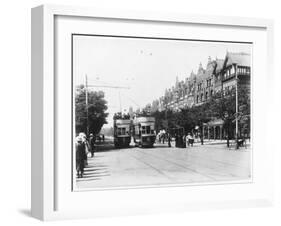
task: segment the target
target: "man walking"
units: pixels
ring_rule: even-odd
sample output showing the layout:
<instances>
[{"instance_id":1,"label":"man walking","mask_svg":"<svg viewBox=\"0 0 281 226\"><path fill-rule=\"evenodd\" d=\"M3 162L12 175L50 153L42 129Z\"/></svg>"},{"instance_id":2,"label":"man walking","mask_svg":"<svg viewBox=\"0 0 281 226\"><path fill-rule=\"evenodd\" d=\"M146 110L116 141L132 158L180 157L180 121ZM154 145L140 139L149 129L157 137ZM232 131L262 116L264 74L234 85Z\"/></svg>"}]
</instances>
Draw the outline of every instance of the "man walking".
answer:
<instances>
[{"instance_id":1,"label":"man walking","mask_svg":"<svg viewBox=\"0 0 281 226\"><path fill-rule=\"evenodd\" d=\"M189 147L190 145L193 146L194 140L193 135L192 137L191 133L188 133L187 137L186 137L188 144Z\"/></svg>"},{"instance_id":2,"label":"man walking","mask_svg":"<svg viewBox=\"0 0 281 226\"><path fill-rule=\"evenodd\" d=\"M169 132L168 135L168 147L171 147L171 136Z\"/></svg>"},{"instance_id":3,"label":"man walking","mask_svg":"<svg viewBox=\"0 0 281 226\"><path fill-rule=\"evenodd\" d=\"M204 144L204 140L203 135L201 132L199 135L201 143L202 146Z\"/></svg>"},{"instance_id":4,"label":"man walking","mask_svg":"<svg viewBox=\"0 0 281 226\"><path fill-rule=\"evenodd\" d=\"M94 157L95 145L95 139L93 134L92 133L90 134L89 143L90 147L91 157Z\"/></svg>"}]
</instances>

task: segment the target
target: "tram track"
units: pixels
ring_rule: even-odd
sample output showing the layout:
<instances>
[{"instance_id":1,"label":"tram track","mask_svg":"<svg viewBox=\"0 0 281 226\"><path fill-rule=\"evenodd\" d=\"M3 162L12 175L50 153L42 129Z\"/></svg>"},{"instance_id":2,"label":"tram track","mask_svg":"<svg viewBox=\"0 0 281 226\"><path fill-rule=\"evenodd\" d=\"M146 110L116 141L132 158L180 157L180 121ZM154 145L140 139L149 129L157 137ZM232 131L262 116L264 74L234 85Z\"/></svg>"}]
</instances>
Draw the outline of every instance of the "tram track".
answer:
<instances>
[{"instance_id":1,"label":"tram track","mask_svg":"<svg viewBox=\"0 0 281 226\"><path fill-rule=\"evenodd\" d=\"M217 179L214 178L214 177L207 175L203 173L200 173L198 170L192 169L191 168L186 166L186 165L179 164L178 162L173 162L175 161L168 160L165 158L163 158L159 155L153 155L153 154L141 151L140 153L151 156L155 158L163 160L176 165L183 168L195 172L193 173L201 174L199 175L204 176L216 181ZM203 164L197 163L197 165L199 164L205 168L206 170L206 168L215 172L221 176L226 176L237 177L240 175L234 175L236 174L230 173L224 174L222 175L222 172L215 169L215 167L209 167ZM177 159L177 161L182 161L181 159ZM196 158L200 159L196 156L195 158ZM171 156L173 155L168 155ZM186 164L185 162L184 164Z\"/></svg>"},{"instance_id":2,"label":"tram track","mask_svg":"<svg viewBox=\"0 0 281 226\"><path fill-rule=\"evenodd\" d=\"M137 153L140 153L151 156L154 158L159 160L160 158L163 161L169 162L171 164L176 165L176 166L189 171L191 172L199 175L209 179L213 181L217 181L215 180L217 179L211 176L206 175L197 171L197 170L192 169L186 166L170 160L164 159L166 158L161 158L161 157L146 153L142 151ZM163 173L155 167L149 164L152 168L156 169L162 173ZM145 161L138 159L141 161L147 164Z\"/></svg>"},{"instance_id":3,"label":"tram track","mask_svg":"<svg viewBox=\"0 0 281 226\"><path fill-rule=\"evenodd\" d=\"M238 167L247 169L247 167L235 164L229 162L225 162L214 159L209 156L207 157L197 156L189 152L188 153L188 155L194 158L198 159L202 159L208 161L211 159L212 161L226 166L230 165L234 167ZM173 155L169 155L174 157L176 156ZM193 149L195 148L197 147L193 147ZM187 151L189 150L185 150ZM209 157L211 158L208 158Z\"/></svg>"},{"instance_id":4,"label":"tram track","mask_svg":"<svg viewBox=\"0 0 281 226\"><path fill-rule=\"evenodd\" d=\"M174 179L166 174L162 172L162 171L150 164L145 161L144 161L140 158L137 157L130 153L127 155L129 155L139 161L148 166L152 168L160 174L166 178L167 178L172 182L174 182Z\"/></svg>"}]
</instances>

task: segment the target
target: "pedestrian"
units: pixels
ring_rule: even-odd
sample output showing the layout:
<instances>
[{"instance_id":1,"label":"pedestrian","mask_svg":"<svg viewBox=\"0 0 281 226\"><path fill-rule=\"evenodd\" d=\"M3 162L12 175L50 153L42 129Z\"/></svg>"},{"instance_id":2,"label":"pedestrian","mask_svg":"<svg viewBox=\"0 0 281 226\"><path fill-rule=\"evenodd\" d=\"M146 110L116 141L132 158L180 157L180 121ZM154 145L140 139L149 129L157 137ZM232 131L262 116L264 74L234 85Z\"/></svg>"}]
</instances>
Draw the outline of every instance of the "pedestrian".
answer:
<instances>
[{"instance_id":1,"label":"pedestrian","mask_svg":"<svg viewBox=\"0 0 281 226\"><path fill-rule=\"evenodd\" d=\"M94 157L95 145L95 139L93 134L92 133L90 134L89 143L90 147L91 157Z\"/></svg>"},{"instance_id":2,"label":"pedestrian","mask_svg":"<svg viewBox=\"0 0 281 226\"><path fill-rule=\"evenodd\" d=\"M182 147L185 148L186 148L186 136L184 134L182 137Z\"/></svg>"},{"instance_id":3,"label":"pedestrian","mask_svg":"<svg viewBox=\"0 0 281 226\"><path fill-rule=\"evenodd\" d=\"M188 135L187 134L185 138L187 146L188 146L190 145L189 140L189 132Z\"/></svg>"},{"instance_id":4,"label":"pedestrian","mask_svg":"<svg viewBox=\"0 0 281 226\"><path fill-rule=\"evenodd\" d=\"M175 134L175 147L178 147L178 142L179 138L177 134Z\"/></svg>"},{"instance_id":5,"label":"pedestrian","mask_svg":"<svg viewBox=\"0 0 281 226\"><path fill-rule=\"evenodd\" d=\"M82 139L82 143L84 143L85 147L85 152L84 161L84 165L86 166L88 165L88 161L87 156L90 151L90 146L88 141L87 140L86 134L84 133L79 133L79 137L83 138Z\"/></svg>"},{"instance_id":6,"label":"pedestrian","mask_svg":"<svg viewBox=\"0 0 281 226\"><path fill-rule=\"evenodd\" d=\"M195 135L191 134L190 143L193 148L194 140L194 136Z\"/></svg>"},{"instance_id":7,"label":"pedestrian","mask_svg":"<svg viewBox=\"0 0 281 226\"><path fill-rule=\"evenodd\" d=\"M162 144L166 143L165 142L166 132L167 131L163 130L162 137Z\"/></svg>"},{"instance_id":8,"label":"pedestrian","mask_svg":"<svg viewBox=\"0 0 281 226\"><path fill-rule=\"evenodd\" d=\"M157 136L158 136L158 142L161 143L161 131L163 130L160 130Z\"/></svg>"},{"instance_id":9,"label":"pedestrian","mask_svg":"<svg viewBox=\"0 0 281 226\"><path fill-rule=\"evenodd\" d=\"M193 146L194 140L193 135L192 137L191 133L188 133L187 138L188 146Z\"/></svg>"},{"instance_id":10,"label":"pedestrian","mask_svg":"<svg viewBox=\"0 0 281 226\"><path fill-rule=\"evenodd\" d=\"M199 135L201 143L202 146L204 144L203 135L201 132Z\"/></svg>"},{"instance_id":11,"label":"pedestrian","mask_svg":"<svg viewBox=\"0 0 281 226\"><path fill-rule=\"evenodd\" d=\"M82 139L82 137L78 136L76 139L76 166L77 176L78 178L82 178L84 173L85 163L85 159L86 153L85 144Z\"/></svg>"},{"instance_id":12,"label":"pedestrian","mask_svg":"<svg viewBox=\"0 0 281 226\"><path fill-rule=\"evenodd\" d=\"M168 147L171 147L171 136L169 132L168 135Z\"/></svg>"}]
</instances>

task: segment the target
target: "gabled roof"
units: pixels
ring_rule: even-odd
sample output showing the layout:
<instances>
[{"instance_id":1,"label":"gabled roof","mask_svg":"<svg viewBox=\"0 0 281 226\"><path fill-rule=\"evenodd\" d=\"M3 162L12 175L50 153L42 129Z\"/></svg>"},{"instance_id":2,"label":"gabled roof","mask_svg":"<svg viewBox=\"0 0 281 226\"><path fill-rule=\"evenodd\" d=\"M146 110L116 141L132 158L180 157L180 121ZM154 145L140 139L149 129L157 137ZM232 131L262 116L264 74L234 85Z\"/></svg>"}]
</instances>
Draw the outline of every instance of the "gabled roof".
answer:
<instances>
[{"instance_id":1,"label":"gabled roof","mask_svg":"<svg viewBox=\"0 0 281 226\"><path fill-rule=\"evenodd\" d=\"M250 54L245 53L243 52L235 53L231 52L227 52L227 53L224 64L225 64L226 67L230 65L234 64L242 66L246 66L250 67L251 65L251 59Z\"/></svg>"},{"instance_id":2,"label":"gabled roof","mask_svg":"<svg viewBox=\"0 0 281 226\"><path fill-rule=\"evenodd\" d=\"M216 59L215 73L217 74L219 72L223 69L224 61L226 60L222 59Z\"/></svg>"},{"instance_id":3,"label":"gabled roof","mask_svg":"<svg viewBox=\"0 0 281 226\"><path fill-rule=\"evenodd\" d=\"M209 62L207 64L205 72L205 76L206 78L211 76L213 73L215 66L216 66L216 62L213 60L211 61L210 59Z\"/></svg>"},{"instance_id":4,"label":"gabled roof","mask_svg":"<svg viewBox=\"0 0 281 226\"><path fill-rule=\"evenodd\" d=\"M192 80L196 79L196 75L192 69L192 71L190 75L190 80Z\"/></svg>"}]
</instances>

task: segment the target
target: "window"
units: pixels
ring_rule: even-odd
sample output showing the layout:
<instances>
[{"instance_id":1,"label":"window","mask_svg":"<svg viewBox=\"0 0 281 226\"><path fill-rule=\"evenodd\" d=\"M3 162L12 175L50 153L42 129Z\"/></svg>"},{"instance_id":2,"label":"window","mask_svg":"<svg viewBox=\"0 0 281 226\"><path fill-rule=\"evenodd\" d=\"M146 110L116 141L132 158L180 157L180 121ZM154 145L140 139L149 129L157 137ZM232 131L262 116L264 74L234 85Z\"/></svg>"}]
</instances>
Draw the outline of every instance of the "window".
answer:
<instances>
[{"instance_id":1,"label":"window","mask_svg":"<svg viewBox=\"0 0 281 226\"><path fill-rule=\"evenodd\" d=\"M210 85L209 82L210 82L209 78L207 81L207 87L211 86Z\"/></svg>"},{"instance_id":2,"label":"window","mask_svg":"<svg viewBox=\"0 0 281 226\"><path fill-rule=\"evenodd\" d=\"M146 126L146 133L149 134L150 134L150 126Z\"/></svg>"},{"instance_id":3,"label":"window","mask_svg":"<svg viewBox=\"0 0 281 226\"><path fill-rule=\"evenodd\" d=\"M202 83L200 83L199 85L198 83L197 89L200 91L202 88Z\"/></svg>"},{"instance_id":4,"label":"window","mask_svg":"<svg viewBox=\"0 0 281 226\"><path fill-rule=\"evenodd\" d=\"M141 129L141 133L144 134L151 134L155 131L153 129L152 131L150 126L142 126Z\"/></svg>"},{"instance_id":5,"label":"window","mask_svg":"<svg viewBox=\"0 0 281 226\"><path fill-rule=\"evenodd\" d=\"M126 128L117 128L117 135L126 135ZM127 133L128 135L128 130Z\"/></svg>"},{"instance_id":6,"label":"window","mask_svg":"<svg viewBox=\"0 0 281 226\"><path fill-rule=\"evenodd\" d=\"M142 126L142 131L141 129L142 134L145 134L146 130L145 126Z\"/></svg>"},{"instance_id":7,"label":"window","mask_svg":"<svg viewBox=\"0 0 281 226\"><path fill-rule=\"evenodd\" d=\"M232 65L230 73L233 74L235 73L235 67L233 66Z\"/></svg>"}]
</instances>

